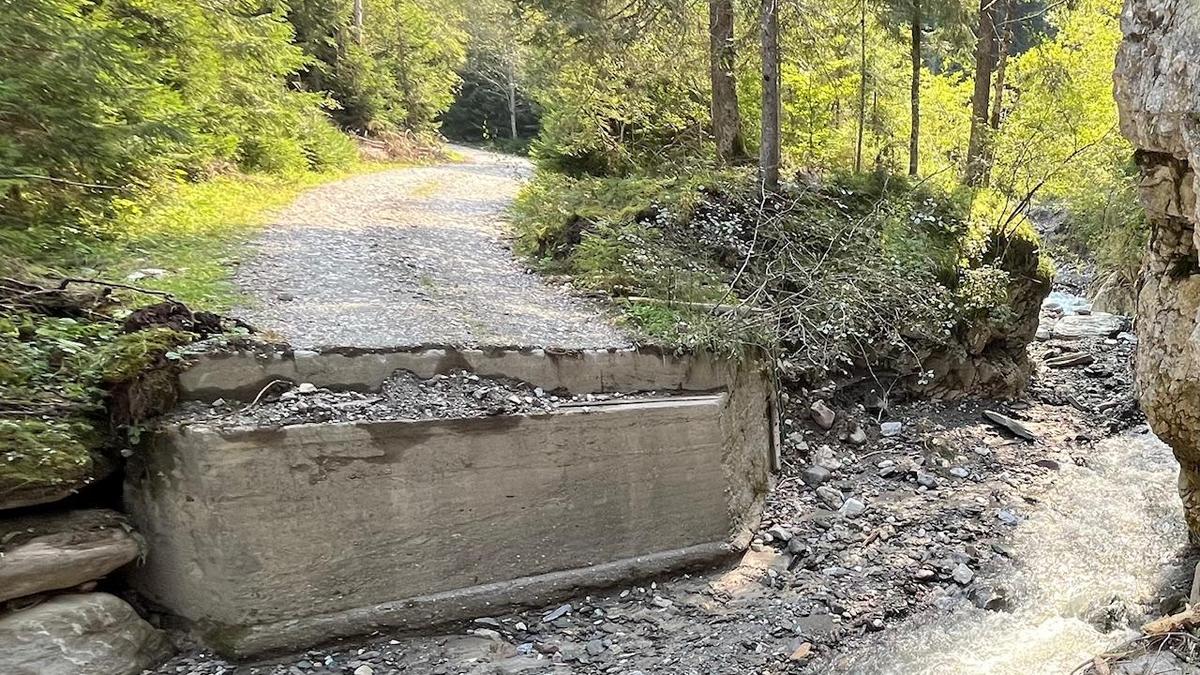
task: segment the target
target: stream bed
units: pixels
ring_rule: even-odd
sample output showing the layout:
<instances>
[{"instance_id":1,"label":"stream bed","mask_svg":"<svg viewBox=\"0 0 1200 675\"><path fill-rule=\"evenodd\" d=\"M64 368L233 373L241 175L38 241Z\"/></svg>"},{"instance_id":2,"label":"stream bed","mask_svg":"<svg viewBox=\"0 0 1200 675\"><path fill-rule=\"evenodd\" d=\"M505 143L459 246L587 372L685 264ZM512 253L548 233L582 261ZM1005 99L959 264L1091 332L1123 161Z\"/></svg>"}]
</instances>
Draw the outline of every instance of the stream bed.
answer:
<instances>
[{"instance_id":1,"label":"stream bed","mask_svg":"<svg viewBox=\"0 0 1200 675\"><path fill-rule=\"evenodd\" d=\"M1011 568L995 570L993 582L1007 589L1011 611L987 611L961 600L946 611L897 629L879 646L851 665L848 672L926 674L998 674L1067 673L1097 655L1138 635L1132 628L1147 612L1157 613L1154 602L1163 586L1181 575L1186 562L1187 535L1176 490L1177 466L1169 448L1143 427L1096 443L1084 466L1064 465L1059 479L1014 532Z\"/></svg>"}]
</instances>

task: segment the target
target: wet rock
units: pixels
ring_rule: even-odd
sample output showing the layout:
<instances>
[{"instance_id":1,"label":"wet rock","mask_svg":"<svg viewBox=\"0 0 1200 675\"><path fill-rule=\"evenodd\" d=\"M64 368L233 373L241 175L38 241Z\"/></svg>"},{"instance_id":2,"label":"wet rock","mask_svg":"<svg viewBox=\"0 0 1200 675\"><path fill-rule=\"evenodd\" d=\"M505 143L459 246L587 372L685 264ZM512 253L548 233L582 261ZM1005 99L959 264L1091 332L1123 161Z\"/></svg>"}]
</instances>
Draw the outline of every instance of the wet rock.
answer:
<instances>
[{"instance_id":1,"label":"wet rock","mask_svg":"<svg viewBox=\"0 0 1200 675\"><path fill-rule=\"evenodd\" d=\"M807 485L814 488L820 486L830 478L831 474L830 470L820 465L811 465L804 468L801 472L801 480Z\"/></svg>"},{"instance_id":2,"label":"wet rock","mask_svg":"<svg viewBox=\"0 0 1200 675\"><path fill-rule=\"evenodd\" d=\"M1010 606L1006 592L1002 589L989 584L977 584L971 588L968 593L968 597L976 607L992 611L1002 611L1007 610Z\"/></svg>"},{"instance_id":3,"label":"wet rock","mask_svg":"<svg viewBox=\"0 0 1200 675\"><path fill-rule=\"evenodd\" d=\"M105 510L84 510L48 516L31 516L0 521L0 601L52 590L69 589L105 576L136 558L140 550L139 544L129 533L129 526L120 514Z\"/></svg>"},{"instance_id":4,"label":"wet rock","mask_svg":"<svg viewBox=\"0 0 1200 675\"><path fill-rule=\"evenodd\" d=\"M1014 435L1029 441L1033 441L1037 439L1036 435L1026 426L1022 423L1012 418L992 410L985 410L983 413L984 417L995 425L1008 431Z\"/></svg>"},{"instance_id":5,"label":"wet rock","mask_svg":"<svg viewBox=\"0 0 1200 675\"><path fill-rule=\"evenodd\" d=\"M822 429L827 430L832 428L837 414L824 402L819 400L811 404L810 411L811 417L815 424Z\"/></svg>"},{"instance_id":6,"label":"wet rock","mask_svg":"<svg viewBox=\"0 0 1200 675\"><path fill-rule=\"evenodd\" d=\"M19 675L137 675L168 657L172 651L164 636L139 617L130 605L114 596L103 593L59 595L41 604L0 616L0 673Z\"/></svg>"}]
</instances>

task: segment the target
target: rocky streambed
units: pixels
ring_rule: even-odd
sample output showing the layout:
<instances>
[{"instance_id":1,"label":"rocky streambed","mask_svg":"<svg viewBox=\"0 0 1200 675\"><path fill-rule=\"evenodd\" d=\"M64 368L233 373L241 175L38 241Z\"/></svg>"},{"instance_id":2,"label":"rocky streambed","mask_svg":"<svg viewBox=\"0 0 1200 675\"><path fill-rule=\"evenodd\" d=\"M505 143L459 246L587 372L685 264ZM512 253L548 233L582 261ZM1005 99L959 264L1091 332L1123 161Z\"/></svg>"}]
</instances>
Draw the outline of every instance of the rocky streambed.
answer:
<instances>
[{"instance_id":1,"label":"rocky streambed","mask_svg":"<svg viewBox=\"0 0 1200 675\"><path fill-rule=\"evenodd\" d=\"M1169 451L1149 434L1133 397L1130 361L1136 343L1126 318L1047 303L1038 341L1029 348L1038 371L1025 397L1011 401L960 400L889 403L885 387L790 392L784 417L783 467L758 533L746 554L726 568L658 578L522 612L482 617L440 636L410 637L380 634L270 661L236 665L197 649L174 658L155 673L270 673L274 675L420 673L617 673L946 672L1065 672L1085 658L1126 640L1140 621L1169 612L1180 602L1180 579L1189 579Z\"/></svg>"}]
</instances>

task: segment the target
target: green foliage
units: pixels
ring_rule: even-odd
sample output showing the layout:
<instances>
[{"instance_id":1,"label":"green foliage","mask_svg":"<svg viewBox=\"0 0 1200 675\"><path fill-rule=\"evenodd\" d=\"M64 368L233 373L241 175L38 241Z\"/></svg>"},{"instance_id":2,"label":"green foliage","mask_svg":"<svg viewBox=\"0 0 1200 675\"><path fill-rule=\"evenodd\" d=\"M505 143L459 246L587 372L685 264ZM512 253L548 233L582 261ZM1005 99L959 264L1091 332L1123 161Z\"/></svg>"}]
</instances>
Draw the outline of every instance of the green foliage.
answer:
<instances>
[{"instance_id":1,"label":"green foliage","mask_svg":"<svg viewBox=\"0 0 1200 675\"><path fill-rule=\"evenodd\" d=\"M0 418L0 497L24 489L77 485L93 475L94 457L91 452L94 445L94 433L89 421L76 419L55 420L41 419L14 419Z\"/></svg>"},{"instance_id":2,"label":"green foliage","mask_svg":"<svg viewBox=\"0 0 1200 675\"><path fill-rule=\"evenodd\" d=\"M543 131L533 150L543 167L577 176L653 177L665 180L711 167L706 7L702 4L559 0L526 1L543 12L529 55L532 90L543 111ZM1073 250L1091 252L1105 269L1135 270L1146 231L1132 188L1131 148L1118 132L1110 71L1120 36L1120 0L1083 0L1057 4L1018 0L1004 30L1012 29L996 130L989 129L990 188L1012 207L1025 211L1043 201L1061 204L1070 212L1068 233ZM853 168L862 124L862 171L895 174L907 169L912 67L909 0L804 0L782 6L782 128L784 177L843 174ZM923 3L920 99L919 176L944 192L958 192L969 138L977 3L937 0ZM755 40L758 5L735 3L738 94L744 135L752 144L758 133L761 79ZM865 108L860 121L859 86L865 88ZM895 246L910 233L894 233L887 238Z\"/></svg>"},{"instance_id":3,"label":"green foliage","mask_svg":"<svg viewBox=\"0 0 1200 675\"><path fill-rule=\"evenodd\" d=\"M116 317L91 311L77 318L21 309L0 317L0 400L8 411L23 411L27 414L0 417L0 496L29 488L46 488L58 485L75 485L92 476L96 451L105 443L103 403L108 387L131 379L190 339L187 335L164 328L152 328L126 334Z\"/></svg>"},{"instance_id":4,"label":"green foliage","mask_svg":"<svg viewBox=\"0 0 1200 675\"><path fill-rule=\"evenodd\" d=\"M781 349L780 362L787 373L819 377L906 354L921 345L947 345L979 319L1007 322L1010 287L1025 268L1007 257L1010 242L1026 242L1016 248L1038 260L1036 237L1023 222L990 220L994 213L981 203L972 219L970 193L952 195L884 173L837 177L825 184L793 187L764 200L750 172L732 171L682 179L571 178L544 172L520 194L514 214L519 250L534 257L544 269L570 273L579 285L625 298L624 317L650 339L676 345L734 351L746 343Z\"/></svg>"},{"instance_id":5,"label":"green foliage","mask_svg":"<svg viewBox=\"0 0 1200 675\"><path fill-rule=\"evenodd\" d=\"M456 71L464 63L466 52L462 13L454 3L433 5L415 0L382 0L366 3L361 39L353 25L352 0L291 0L287 16L296 33L297 44L315 58L302 70L301 79L308 90L325 93L336 103L335 116L343 126L363 132L410 130L427 134L435 129L435 119L451 105L459 79Z\"/></svg>"},{"instance_id":6,"label":"green foliage","mask_svg":"<svg viewBox=\"0 0 1200 675\"><path fill-rule=\"evenodd\" d=\"M304 63L305 55L290 42L291 32L279 9L243 0L112 0L33 0L8 4L0 14L0 70L6 74L0 93L1 210L9 227L48 222L71 227L84 216L103 217L108 199L121 190L78 186L74 183L110 185L123 190L179 174L197 176L223 163L253 170L284 171L339 164L348 156L346 143L337 143L320 108L322 97L291 90L286 79Z\"/></svg>"}]
</instances>

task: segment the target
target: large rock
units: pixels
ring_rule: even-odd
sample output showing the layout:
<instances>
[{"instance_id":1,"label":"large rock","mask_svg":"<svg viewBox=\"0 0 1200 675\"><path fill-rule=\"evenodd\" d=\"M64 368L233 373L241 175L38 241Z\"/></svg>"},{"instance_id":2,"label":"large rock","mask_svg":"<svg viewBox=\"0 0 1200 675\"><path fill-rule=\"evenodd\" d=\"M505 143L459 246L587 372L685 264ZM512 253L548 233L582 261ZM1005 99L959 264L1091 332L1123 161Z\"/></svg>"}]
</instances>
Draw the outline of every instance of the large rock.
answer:
<instances>
[{"instance_id":1,"label":"large rock","mask_svg":"<svg viewBox=\"0 0 1200 675\"><path fill-rule=\"evenodd\" d=\"M0 601L52 590L67 589L102 577L131 561L139 555L140 548L119 513L102 510L86 510L47 516L33 516L0 521L0 575Z\"/></svg>"},{"instance_id":2,"label":"large rock","mask_svg":"<svg viewBox=\"0 0 1200 675\"><path fill-rule=\"evenodd\" d=\"M7 675L136 675L171 655L171 648L164 636L138 616L132 607L117 597L103 593L59 595L44 603L0 617L0 673Z\"/></svg>"},{"instance_id":3,"label":"large rock","mask_svg":"<svg viewBox=\"0 0 1200 675\"><path fill-rule=\"evenodd\" d=\"M1096 312L1086 315L1069 315L1058 320L1051 329L1053 338L1069 340L1090 337L1112 337L1128 328L1129 321L1127 317L1103 312Z\"/></svg>"},{"instance_id":4,"label":"large rock","mask_svg":"<svg viewBox=\"0 0 1200 675\"><path fill-rule=\"evenodd\" d=\"M1193 0L1127 0L1122 17L1124 40L1118 53L1115 86L1123 133L1134 143L1142 170L1140 192L1153 231L1142 274L1143 284L1138 295L1138 347L1135 371L1142 404L1156 434L1172 447L1181 465L1180 490L1192 539L1200 542L1200 336L1197 331L1200 302L1200 266L1195 239L1195 224L1200 218L1196 205L1196 176L1191 166L1200 160L1200 15Z\"/></svg>"}]
</instances>

